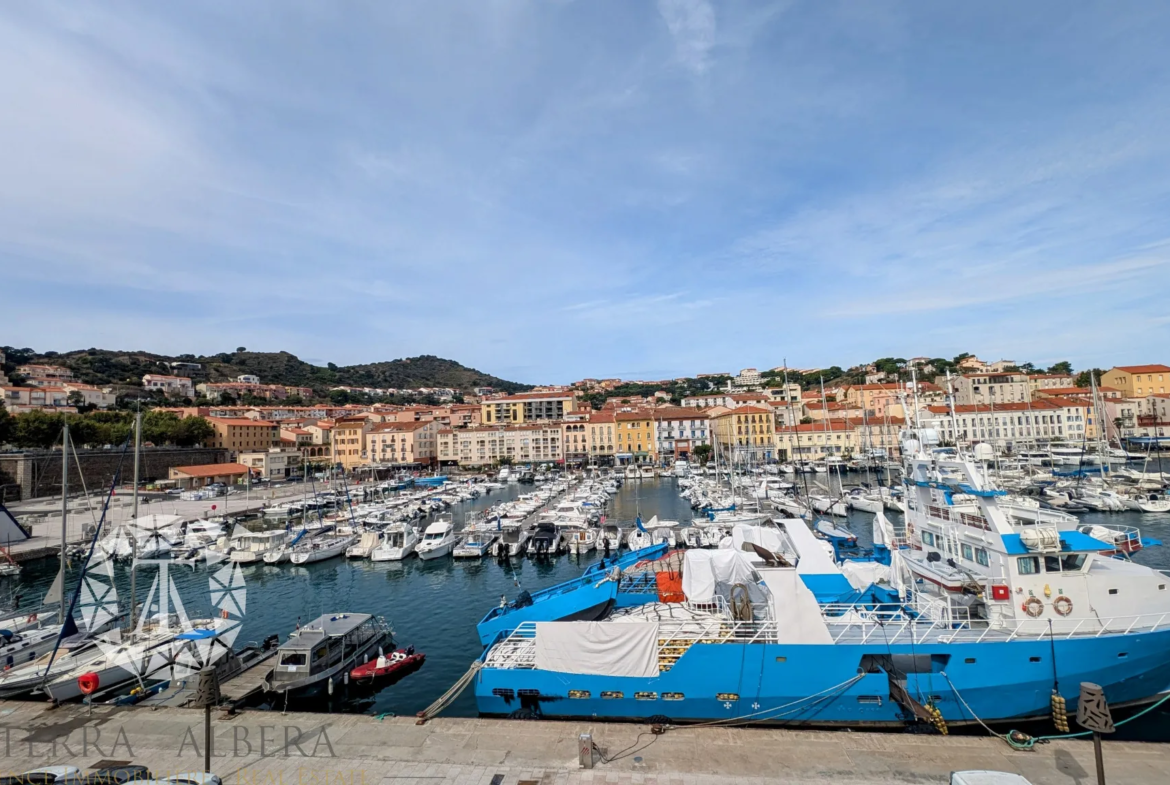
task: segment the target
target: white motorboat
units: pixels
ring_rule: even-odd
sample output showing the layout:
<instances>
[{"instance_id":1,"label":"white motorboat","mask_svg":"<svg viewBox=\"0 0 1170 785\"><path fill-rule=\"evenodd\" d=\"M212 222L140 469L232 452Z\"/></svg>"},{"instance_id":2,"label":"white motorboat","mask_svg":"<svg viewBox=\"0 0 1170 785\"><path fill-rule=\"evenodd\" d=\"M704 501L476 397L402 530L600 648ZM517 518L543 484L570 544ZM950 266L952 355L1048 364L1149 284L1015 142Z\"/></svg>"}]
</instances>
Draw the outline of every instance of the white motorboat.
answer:
<instances>
[{"instance_id":1,"label":"white motorboat","mask_svg":"<svg viewBox=\"0 0 1170 785\"><path fill-rule=\"evenodd\" d=\"M1170 512L1170 497L1162 493L1143 493L1132 496L1132 500L1140 511L1146 513L1161 513Z\"/></svg>"},{"instance_id":2,"label":"white motorboat","mask_svg":"<svg viewBox=\"0 0 1170 785\"><path fill-rule=\"evenodd\" d=\"M848 506L854 509L876 514L883 511L884 505L880 495L869 492L861 488L852 488L847 497Z\"/></svg>"},{"instance_id":3,"label":"white motorboat","mask_svg":"<svg viewBox=\"0 0 1170 785\"><path fill-rule=\"evenodd\" d=\"M818 512L839 517L846 517L848 510L845 502L839 499L835 500L829 497L821 495L815 495L810 497L809 501L813 509Z\"/></svg>"},{"instance_id":4,"label":"white motorboat","mask_svg":"<svg viewBox=\"0 0 1170 785\"><path fill-rule=\"evenodd\" d=\"M537 557L555 555L561 552L563 545L562 532L555 526L549 523L539 523L529 541L527 552L530 557Z\"/></svg>"},{"instance_id":5,"label":"white motorboat","mask_svg":"<svg viewBox=\"0 0 1170 785\"><path fill-rule=\"evenodd\" d=\"M266 554L279 548L288 541L288 533L283 530L274 530L261 532L249 532L233 537L233 546L228 557L232 562L244 564L256 563L262 561Z\"/></svg>"},{"instance_id":6,"label":"white motorboat","mask_svg":"<svg viewBox=\"0 0 1170 785\"><path fill-rule=\"evenodd\" d=\"M364 531L361 535L357 542L347 548L345 552L346 558L361 559L369 558L372 552L382 542L382 533L378 531Z\"/></svg>"},{"instance_id":7,"label":"white motorboat","mask_svg":"<svg viewBox=\"0 0 1170 785\"><path fill-rule=\"evenodd\" d=\"M421 540L416 547L416 551L421 560L429 560L447 557L451 554L456 543L453 524L450 519L435 521L427 527Z\"/></svg>"},{"instance_id":8,"label":"white motorboat","mask_svg":"<svg viewBox=\"0 0 1170 785\"><path fill-rule=\"evenodd\" d=\"M454 547L452 553L454 558L481 558L489 552L496 537L495 533L483 530L464 532Z\"/></svg>"},{"instance_id":9,"label":"white motorboat","mask_svg":"<svg viewBox=\"0 0 1170 785\"><path fill-rule=\"evenodd\" d=\"M614 523L606 523L601 526L598 547L605 551L616 552L620 549L625 538L625 532L622 527Z\"/></svg>"},{"instance_id":10,"label":"white motorboat","mask_svg":"<svg viewBox=\"0 0 1170 785\"><path fill-rule=\"evenodd\" d=\"M513 525L503 528L499 536L493 544L493 553L498 557L516 557L524 554L532 532L527 527Z\"/></svg>"},{"instance_id":11,"label":"white motorboat","mask_svg":"<svg viewBox=\"0 0 1170 785\"><path fill-rule=\"evenodd\" d=\"M418 530L414 526L407 524L396 524L385 530L382 542L371 551L370 557L373 562L400 561L415 553L416 547L419 542Z\"/></svg>"},{"instance_id":12,"label":"white motorboat","mask_svg":"<svg viewBox=\"0 0 1170 785\"><path fill-rule=\"evenodd\" d=\"M571 527L563 530L563 536L567 544L568 549L571 554L583 555L596 549L598 540L598 530L594 528Z\"/></svg>"},{"instance_id":13,"label":"white motorboat","mask_svg":"<svg viewBox=\"0 0 1170 785\"><path fill-rule=\"evenodd\" d=\"M294 564L300 565L318 562L341 556L350 545L354 543L355 537L351 536L329 536L312 539L307 542L303 541L291 549L289 561Z\"/></svg>"}]
</instances>

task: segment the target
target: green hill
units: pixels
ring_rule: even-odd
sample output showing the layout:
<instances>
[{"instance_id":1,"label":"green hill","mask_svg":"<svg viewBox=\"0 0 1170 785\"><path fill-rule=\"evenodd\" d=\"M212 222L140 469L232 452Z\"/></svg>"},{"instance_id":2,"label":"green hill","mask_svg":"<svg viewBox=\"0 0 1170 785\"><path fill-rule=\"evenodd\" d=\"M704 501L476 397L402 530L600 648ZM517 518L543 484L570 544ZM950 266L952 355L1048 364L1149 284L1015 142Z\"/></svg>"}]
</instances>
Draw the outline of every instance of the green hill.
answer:
<instances>
[{"instance_id":1,"label":"green hill","mask_svg":"<svg viewBox=\"0 0 1170 785\"><path fill-rule=\"evenodd\" d=\"M154 373L190 376L196 383L230 381L243 374L253 374L260 377L262 383L311 387L319 396L336 386L352 386L409 389L424 387L452 388L467 393L476 387L487 387L510 392L529 390L531 385L504 380L462 365L454 361L427 355L390 361L350 366L318 366L304 362L289 352L259 352L239 351L208 356L185 355L169 356L137 351L113 351L94 348L60 353L1 347L8 356L3 370L10 372L18 365L28 363L52 364L70 368L79 381L100 386L114 385L140 387L143 374ZM199 363L200 369L172 369L172 363Z\"/></svg>"}]
</instances>

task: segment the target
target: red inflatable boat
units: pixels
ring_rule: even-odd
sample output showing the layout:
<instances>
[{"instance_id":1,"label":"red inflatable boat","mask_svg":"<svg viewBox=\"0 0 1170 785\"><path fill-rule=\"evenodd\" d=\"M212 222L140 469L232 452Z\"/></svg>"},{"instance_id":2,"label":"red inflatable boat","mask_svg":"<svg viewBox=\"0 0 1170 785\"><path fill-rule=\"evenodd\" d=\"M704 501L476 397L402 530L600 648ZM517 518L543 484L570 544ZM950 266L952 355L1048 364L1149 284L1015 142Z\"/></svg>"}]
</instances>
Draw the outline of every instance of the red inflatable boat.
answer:
<instances>
[{"instance_id":1,"label":"red inflatable boat","mask_svg":"<svg viewBox=\"0 0 1170 785\"><path fill-rule=\"evenodd\" d=\"M412 646L407 649L400 649L390 653L376 657L350 670L350 679L354 682L367 682L391 676L397 673L410 670L422 664L425 659L425 654L415 652Z\"/></svg>"}]
</instances>

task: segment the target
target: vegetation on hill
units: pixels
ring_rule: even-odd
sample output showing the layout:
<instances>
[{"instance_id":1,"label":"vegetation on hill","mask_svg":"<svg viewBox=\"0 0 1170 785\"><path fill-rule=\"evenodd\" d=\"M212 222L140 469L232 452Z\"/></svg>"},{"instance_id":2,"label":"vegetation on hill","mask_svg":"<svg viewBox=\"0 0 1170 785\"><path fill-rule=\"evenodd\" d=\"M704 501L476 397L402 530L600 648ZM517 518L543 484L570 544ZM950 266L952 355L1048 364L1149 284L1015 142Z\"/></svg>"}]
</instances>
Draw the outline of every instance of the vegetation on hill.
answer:
<instances>
[{"instance_id":1,"label":"vegetation on hill","mask_svg":"<svg viewBox=\"0 0 1170 785\"><path fill-rule=\"evenodd\" d=\"M69 422L71 442L78 447L97 447L120 444L132 433L134 414L126 411L96 411L83 414L70 414L33 411L11 415L0 407L0 445L10 444L22 448L48 449L59 442L64 422ZM211 425L202 417L181 418L172 412L148 411L143 414L142 439L144 443L187 447L206 443L214 433Z\"/></svg>"},{"instance_id":2,"label":"vegetation on hill","mask_svg":"<svg viewBox=\"0 0 1170 785\"><path fill-rule=\"evenodd\" d=\"M450 388L467 393L476 387L488 387L507 392L525 391L532 386L501 379L449 360L428 355L370 364L340 366L330 363L324 367L312 365L287 352L250 352L241 346L235 351L206 356L188 354L169 356L137 351L133 352L115 351L93 348L62 353L2 347L7 356L3 371L11 376L17 366L28 363L53 364L69 368L81 382L102 386L141 387L143 374L154 373L190 376L196 383L234 381L239 375L250 374L260 377L261 383L312 388L316 396L324 397L332 387L346 386L412 389L423 387ZM199 363L201 369L171 369L171 363Z\"/></svg>"}]
</instances>

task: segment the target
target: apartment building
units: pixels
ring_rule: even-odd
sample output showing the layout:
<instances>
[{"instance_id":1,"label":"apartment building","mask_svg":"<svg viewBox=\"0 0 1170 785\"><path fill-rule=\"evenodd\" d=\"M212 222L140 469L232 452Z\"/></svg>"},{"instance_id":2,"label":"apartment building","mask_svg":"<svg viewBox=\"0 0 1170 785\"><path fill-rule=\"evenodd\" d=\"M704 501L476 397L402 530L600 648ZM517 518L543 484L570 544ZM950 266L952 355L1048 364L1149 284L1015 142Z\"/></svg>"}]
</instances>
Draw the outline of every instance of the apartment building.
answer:
<instances>
[{"instance_id":1,"label":"apartment building","mask_svg":"<svg viewBox=\"0 0 1170 785\"><path fill-rule=\"evenodd\" d=\"M191 379L187 377L155 374L145 374L142 379L144 389L148 391L162 391L167 397L193 397L195 392Z\"/></svg>"},{"instance_id":2,"label":"apartment building","mask_svg":"<svg viewBox=\"0 0 1170 785\"><path fill-rule=\"evenodd\" d=\"M654 420L650 409L614 411L614 426L616 438L615 453L616 462L623 465L633 463L638 464L657 463Z\"/></svg>"},{"instance_id":3,"label":"apartment building","mask_svg":"<svg viewBox=\"0 0 1170 785\"><path fill-rule=\"evenodd\" d=\"M374 424L366 414L343 417L336 419L330 432L333 463L347 471L367 463L365 436L372 428Z\"/></svg>"},{"instance_id":4,"label":"apartment building","mask_svg":"<svg viewBox=\"0 0 1170 785\"><path fill-rule=\"evenodd\" d=\"M564 461L561 424L538 423L506 426L478 426L460 429L442 428L437 433L437 458L440 463L457 463L461 467L484 467L496 465L503 461L519 464L540 463L559 463Z\"/></svg>"},{"instance_id":5,"label":"apartment building","mask_svg":"<svg viewBox=\"0 0 1170 785\"><path fill-rule=\"evenodd\" d=\"M573 392L558 391L554 392L536 392L515 394L487 400L481 402L481 422L486 425L529 423L536 421L561 420L569 413L575 410L575 398Z\"/></svg>"},{"instance_id":6,"label":"apartment building","mask_svg":"<svg viewBox=\"0 0 1170 785\"><path fill-rule=\"evenodd\" d=\"M852 409L864 409L868 417L881 418L903 416L902 398L907 388L903 385L895 382L855 385L844 387L843 395L838 396L838 402L850 404Z\"/></svg>"},{"instance_id":7,"label":"apartment building","mask_svg":"<svg viewBox=\"0 0 1170 785\"><path fill-rule=\"evenodd\" d=\"M228 450L233 456L245 451L267 450L271 448L280 446L280 426L272 422L242 418L206 417L207 422L212 426L214 433L208 446Z\"/></svg>"},{"instance_id":8,"label":"apartment building","mask_svg":"<svg viewBox=\"0 0 1170 785\"><path fill-rule=\"evenodd\" d=\"M25 364L17 367L15 372L24 377L27 385L39 387L50 386L54 387L61 386L62 383L75 381L75 377L70 369L58 366L39 364Z\"/></svg>"},{"instance_id":9,"label":"apartment building","mask_svg":"<svg viewBox=\"0 0 1170 785\"><path fill-rule=\"evenodd\" d=\"M812 461L823 460L828 456L845 457L862 454L862 445L858 428L853 421L842 419L830 419L816 423L800 424L778 428L775 433L776 455L780 461Z\"/></svg>"},{"instance_id":10,"label":"apartment building","mask_svg":"<svg viewBox=\"0 0 1170 785\"><path fill-rule=\"evenodd\" d=\"M952 377L951 382L954 392L955 403L959 405L996 405L1012 403L1024 403L1031 399L1028 376L1022 373L974 373Z\"/></svg>"},{"instance_id":11,"label":"apartment building","mask_svg":"<svg viewBox=\"0 0 1170 785\"><path fill-rule=\"evenodd\" d=\"M771 461L775 455L775 424L772 407L756 406L742 406L734 409L716 409L709 412L712 431L722 453L727 456L734 456L736 461Z\"/></svg>"},{"instance_id":12,"label":"apartment building","mask_svg":"<svg viewBox=\"0 0 1170 785\"><path fill-rule=\"evenodd\" d=\"M111 388L101 388L91 385L73 382L69 382L62 385L68 396L75 401L79 399L82 405L103 409L116 405L117 401L117 396Z\"/></svg>"},{"instance_id":13,"label":"apartment building","mask_svg":"<svg viewBox=\"0 0 1170 785\"><path fill-rule=\"evenodd\" d=\"M254 478L260 477L270 480L281 480L302 476L303 456L299 449L281 446L270 448L266 450L244 451L238 455L237 462L249 468Z\"/></svg>"},{"instance_id":14,"label":"apartment building","mask_svg":"<svg viewBox=\"0 0 1170 785\"><path fill-rule=\"evenodd\" d=\"M1074 377L1069 374L1031 374L1027 376L1030 393L1034 396L1038 391L1062 388L1066 388L1074 386Z\"/></svg>"},{"instance_id":15,"label":"apartment building","mask_svg":"<svg viewBox=\"0 0 1170 785\"><path fill-rule=\"evenodd\" d=\"M615 425L615 412L608 409L591 413L587 416L587 440L590 462L597 464L612 464L615 459L616 452Z\"/></svg>"},{"instance_id":16,"label":"apartment building","mask_svg":"<svg viewBox=\"0 0 1170 785\"><path fill-rule=\"evenodd\" d=\"M76 408L68 402L69 392L62 387L49 386L33 387L5 386L0 386L1 399L4 407L9 413L13 414L36 410L51 410L75 412Z\"/></svg>"},{"instance_id":17,"label":"apartment building","mask_svg":"<svg viewBox=\"0 0 1170 785\"><path fill-rule=\"evenodd\" d=\"M1076 443L1096 437L1096 426L1092 412L1092 404L1085 400L1050 397L1029 402L1001 404L995 406L973 405L955 405L953 417L948 406L929 406L920 411L919 417L923 427L936 429L942 438L951 444L980 442L992 444L1001 449L1022 449L1029 443L1064 441Z\"/></svg>"},{"instance_id":18,"label":"apartment building","mask_svg":"<svg viewBox=\"0 0 1170 785\"><path fill-rule=\"evenodd\" d=\"M1170 367L1158 363L1148 365L1126 366L1115 367L1105 373L1101 380L1101 384L1121 390L1125 398L1134 398L1170 392Z\"/></svg>"},{"instance_id":19,"label":"apartment building","mask_svg":"<svg viewBox=\"0 0 1170 785\"><path fill-rule=\"evenodd\" d=\"M378 465L401 466L428 466L435 463L437 455L437 436L441 424L433 419L415 422L386 422L374 424L366 434L366 446L369 462Z\"/></svg>"},{"instance_id":20,"label":"apartment building","mask_svg":"<svg viewBox=\"0 0 1170 785\"><path fill-rule=\"evenodd\" d=\"M660 461L688 460L697 446L711 444L711 424L706 410L689 407L663 407L652 412L656 453Z\"/></svg>"}]
</instances>

